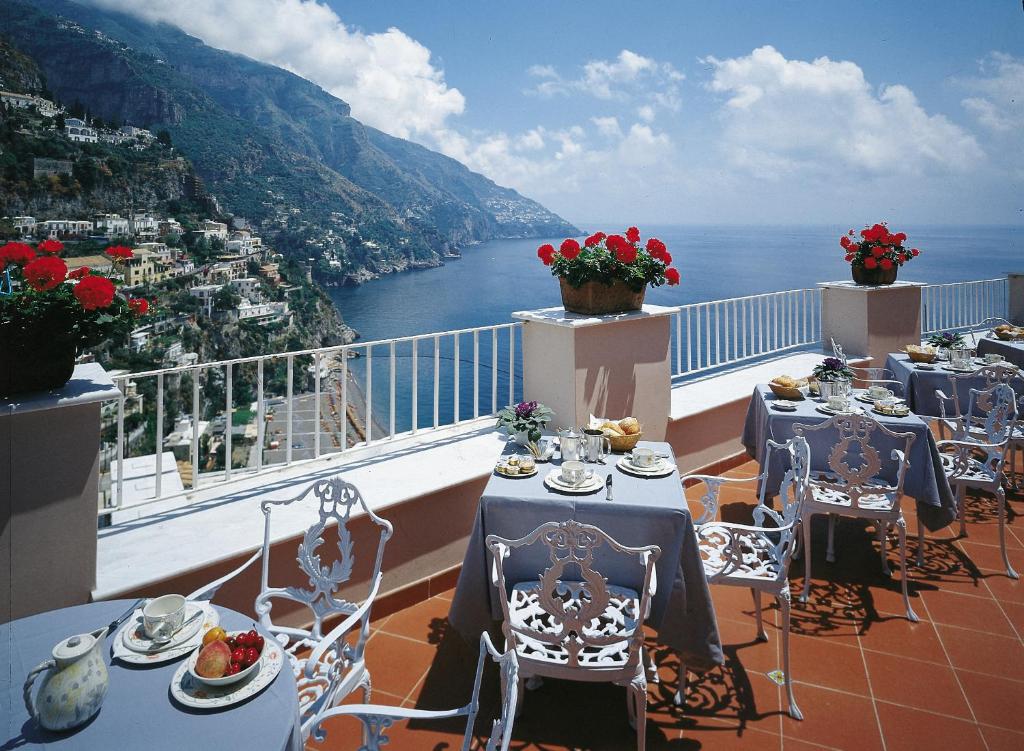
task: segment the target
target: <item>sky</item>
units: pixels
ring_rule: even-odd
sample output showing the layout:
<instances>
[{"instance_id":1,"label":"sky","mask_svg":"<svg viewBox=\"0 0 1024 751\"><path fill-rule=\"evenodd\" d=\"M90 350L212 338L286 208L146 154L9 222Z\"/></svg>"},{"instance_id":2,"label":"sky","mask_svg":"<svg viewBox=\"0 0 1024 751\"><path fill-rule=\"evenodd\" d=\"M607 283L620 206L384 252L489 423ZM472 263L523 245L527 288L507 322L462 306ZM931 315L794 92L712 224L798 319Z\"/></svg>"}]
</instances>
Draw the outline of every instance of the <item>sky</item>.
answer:
<instances>
[{"instance_id":1,"label":"sky","mask_svg":"<svg viewBox=\"0 0 1024 751\"><path fill-rule=\"evenodd\" d=\"M675 2L392 0L86 0L94 4L176 24L207 43L289 69L350 103L353 116L369 125L440 151L584 226L649 223L790 224L1024 224L1024 11L1020 0L805 2L795 0Z\"/></svg>"}]
</instances>

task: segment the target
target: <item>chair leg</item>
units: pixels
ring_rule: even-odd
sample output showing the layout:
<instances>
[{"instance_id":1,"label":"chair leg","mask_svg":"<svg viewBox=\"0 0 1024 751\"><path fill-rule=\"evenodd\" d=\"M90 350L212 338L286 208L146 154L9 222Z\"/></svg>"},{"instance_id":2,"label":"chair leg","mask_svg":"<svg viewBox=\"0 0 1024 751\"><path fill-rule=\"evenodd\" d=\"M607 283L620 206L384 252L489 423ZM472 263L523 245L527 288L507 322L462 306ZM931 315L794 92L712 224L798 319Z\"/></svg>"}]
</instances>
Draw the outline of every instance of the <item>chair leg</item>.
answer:
<instances>
[{"instance_id":1,"label":"chair leg","mask_svg":"<svg viewBox=\"0 0 1024 751\"><path fill-rule=\"evenodd\" d=\"M877 532L880 549L881 565L881 571L884 576L891 576L891 572L888 564L887 555L887 539L889 528L889 524L880 520L877 523Z\"/></svg>"},{"instance_id":2,"label":"chair leg","mask_svg":"<svg viewBox=\"0 0 1024 751\"><path fill-rule=\"evenodd\" d=\"M909 598L908 583L908 576L906 560L906 524L905 520L901 515L896 523L898 535L901 579L902 592L905 605L907 618L912 622L918 622L919 618L913 610Z\"/></svg>"},{"instance_id":3,"label":"chair leg","mask_svg":"<svg viewBox=\"0 0 1024 751\"><path fill-rule=\"evenodd\" d=\"M677 687L673 700L676 707L685 707L685 696L687 684L687 669L680 652L679 661Z\"/></svg>"},{"instance_id":4,"label":"chair leg","mask_svg":"<svg viewBox=\"0 0 1024 751\"><path fill-rule=\"evenodd\" d=\"M516 705L515 716L518 718L522 713L524 706L524 701L527 677L519 675L516 682L517 701Z\"/></svg>"},{"instance_id":5,"label":"chair leg","mask_svg":"<svg viewBox=\"0 0 1024 751\"><path fill-rule=\"evenodd\" d=\"M811 536L811 526L812 514L805 513L801 522L802 533L805 563L804 567L805 572L803 589L801 595L801 601L806 603L808 599L811 579L811 561L812 557Z\"/></svg>"},{"instance_id":6,"label":"chair leg","mask_svg":"<svg viewBox=\"0 0 1024 751\"><path fill-rule=\"evenodd\" d=\"M362 682L363 694L363 703L368 705L371 701L372 689L372 683L371 676L368 670L364 673L364 678Z\"/></svg>"},{"instance_id":7,"label":"chair leg","mask_svg":"<svg viewBox=\"0 0 1024 751\"><path fill-rule=\"evenodd\" d=\"M790 714L795 720L803 720L803 716L797 704L794 696L790 664L790 635L791 613L791 596L787 587L777 598L782 614L782 632L783 668Z\"/></svg>"},{"instance_id":8,"label":"chair leg","mask_svg":"<svg viewBox=\"0 0 1024 751\"><path fill-rule=\"evenodd\" d=\"M1001 553L1008 577L1018 580L1019 576L1010 563L1006 546L1005 539L1006 498L1004 489L1000 486L996 492L998 507L998 513L999 535Z\"/></svg>"},{"instance_id":9,"label":"chair leg","mask_svg":"<svg viewBox=\"0 0 1024 751\"><path fill-rule=\"evenodd\" d=\"M916 561L918 567L924 567L925 530L919 514L918 516L917 521L917 552Z\"/></svg>"},{"instance_id":10,"label":"chair leg","mask_svg":"<svg viewBox=\"0 0 1024 751\"><path fill-rule=\"evenodd\" d=\"M963 483L958 483L956 489L957 515L959 523L959 537L967 537L967 531L965 521L965 511L966 487Z\"/></svg>"},{"instance_id":11,"label":"chair leg","mask_svg":"<svg viewBox=\"0 0 1024 751\"><path fill-rule=\"evenodd\" d=\"M762 642L769 640L763 625L761 594L760 590L755 588L751 588L751 593L753 598L755 613L757 628L757 639Z\"/></svg>"},{"instance_id":12,"label":"chair leg","mask_svg":"<svg viewBox=\"0 0 1024 751\"><path fill-rule=\"evenodd\" d=\"M636 729L637 747L638 751L645 751L646 741L646 725L647 691L642 669L630 684L627 690L627 706L630 716L630 724Z\"/></svg>"},{"instance_id":13,"label":"chair leg","mask_svg":"<svg viewBox=\"0 0 1024 751\"><path fill-rule=\"evenodd\" d=\"M647 679L649 683L657 684L660 683L660 677L655 666L648 650L645 646L641 646L641 654L646 670Z\"/></svg>"},{"instance_id":14,"label":"chair leg","mask_svg":"<svg viewBox=\"0 0 1024 751\"><path fill-rule=\"evenodd\" d=\"M835 530L838 518L838 516L834 514L829 514L828 519L828 537L827 544L826 561L833 564L835 561L835 551L834 546Z\"/></svg>"}]
</instances>

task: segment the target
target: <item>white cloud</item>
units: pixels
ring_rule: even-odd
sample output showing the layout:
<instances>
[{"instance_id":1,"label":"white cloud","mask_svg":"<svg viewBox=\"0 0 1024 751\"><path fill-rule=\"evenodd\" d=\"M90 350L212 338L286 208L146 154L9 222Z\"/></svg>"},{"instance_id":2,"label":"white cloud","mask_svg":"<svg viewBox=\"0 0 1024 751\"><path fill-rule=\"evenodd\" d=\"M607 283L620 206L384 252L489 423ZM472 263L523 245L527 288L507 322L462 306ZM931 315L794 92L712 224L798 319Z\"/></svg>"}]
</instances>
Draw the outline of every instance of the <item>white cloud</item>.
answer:
<instances>
[{"instance_id":1,"label":"white cloud","mask_svg":"<svg viewBox=\"0 0 1024 751\"><path fill-rule=\"evenodd\" d=\"M728 96L721 113L723 125L721 145L731 164L763 177L782 177L797 171L824 173L842 171L872 175L911 174L931 170L967 171L985 156L974 137L942 115L926 113L908 87L888 84L875 93L857 64L821 57L811 61L789 60L771 46L764 46L743 57L726 59L704 58L713 70L708 89Z\"/></svg>"},{"instance_id":2,"label":"white cloud","mask_svg":"<svg viewBox=\"0 0 1024 751\"><path fill-rule=\"evenodd\" d=\"M351 105L354 118L397 136L424 139L444 129L448 117L462 113L466 104L462 93L446 84L443 71L433 65L430 50L395 27L371 35L349 28L329 6L316 0L149 0L143 4L135 0L86 0L94 5L127 13L149 21L170 23L212 46L237 53L287 69L314 82Z\"/></svg>"},{"instance_id":3,"label":"white cloud","mask_svg":"<svg viewBox=\"0 0 1024 751\"><path fill-rule=\"evenodd\" d=\"M605 117L595 117L591 119L601 134L610 137L622 137L622 131L617 118L613 116L607 116Z\"/></svg>"},{"instance_id":4,"label":"white cloud","mask_svg":"<svg viewBox=\"0 0 1024 751\"><path fill-rule=\"evenodd\" d=\"M551 65L532 65L527 71L530 76L542 79L530 92L546 98L562 95L583 94L603 100L623 100L640 97L649 97L651 103L676 109L679 101L678 85L686 77L670 63L658 61L623 48L615 59L609 60L591 60L583 64L578 76L565 78Z\"/></svg>"},{"instance_id":5,"label":"white cloud","mask_svg":"<svg viewBox=\"0 0 1024 751\"><path fill-rule=\"evenodd\" d=\"M643 105L637 109L637 116L641 119L647 122L653 122L655 118L655 112L653 107L649 105Z\"/></svg>"},{"instance_id":6,"label":"white cloud","mask_svg":"<svg viewBox=\"0 0 1024 751\"><path fill-rule=\"evenodd\" d=\"M1002 133L1019 132L1024 126L1024 61L1005 53L993 52L980 62L979 66L982 77L974 78L961 82L975 94L962 100L963 106L976 117L979 123L990 130Z\"/></svg>"}]
</instances>

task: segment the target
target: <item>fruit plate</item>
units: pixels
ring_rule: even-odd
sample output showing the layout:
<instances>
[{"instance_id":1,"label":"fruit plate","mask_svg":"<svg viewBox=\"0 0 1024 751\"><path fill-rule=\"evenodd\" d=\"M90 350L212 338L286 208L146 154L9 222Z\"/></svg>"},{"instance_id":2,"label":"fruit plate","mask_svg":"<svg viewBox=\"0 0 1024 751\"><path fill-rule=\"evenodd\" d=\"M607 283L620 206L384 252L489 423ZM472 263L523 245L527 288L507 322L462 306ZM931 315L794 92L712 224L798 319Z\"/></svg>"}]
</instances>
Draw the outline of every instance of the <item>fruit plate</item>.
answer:
<instances>
[{"instance_id":1,"label":"fruit plate","mask_svg":"<svg viewBox=\"0 0 1024 751\"><path fill-rule=\"evenodd\" d=\"M574 486L563 482L560 478L560 469L552 469L544 479L544 483L548 488L561 493L576 494L588 494L596 492L604 487L604 480L596 476L589 477L582 485Z\"/></svg>"},{"instance_id":2,"label":"fruit plate","mask_svg":"<svg viewBox=\"0 0 1024 751\"><path fill-rule=\"evenodd\" d=\"M651 478L664 477L670 475L677 469L673 464L658 457L655 467L646 468L633 464L628 456L624 456L616 463L616 467L620 470L628 474L640 477Z\"/></svg>"},{"instance_id":3,"label":"fruit plate","mask_svg":"<svg viewBox=\"0 0 1024 751\"><path fill-rule=\"evenodd\" d=\"M189 708L211 710L225 708L247 700L259 693L273 681L281 670L284 660L284 653L279 643L270 638L266 638L258 670L240 682L222 686L212 686L201 683L189 673L189 661L183 662L176 671L171 681L170 687L171 695L178 703Z\"/></svg>"},{"instance_id":4,"label":"fruit plate","mask_svg":"<svg viewBox=\"0 0 1024 751\"><path fill-rule=\"evenodd\" d=\"M201 644L202 636L210 629L219 625L219 615L210 603L189 603L186 610L186 618L192 615L196 607L203 608L204 616L191 624L171 641L169 645L161 650L151 651L152 642L145 637L142 631L142 622L141 609L137 610L112 641L112 656L126 663L139 665L158 664L181 658ZM191 631L187 638L183 635Z\"/></svg>"},{"instance_id":5,"label":"fruit plate","mask_svg":"<svg viewBox=\"0 0 1024 751\"><path fill-rule=\"evenodd\" d=\"M904 405L901 405L902 408L898 407L892 411L876 408L878 407L873 407L871 411L881 416L901 418L909 416L911 413L910 409Z\"/></svg>"},{"instance_id":6,"label":"fruit plate","mask_svg":"<svg viewBox=\"0 0 1024 751\"><path fill-rule=\"evenodd\" d=\"M495 474L508 479L523 479L535 476L538 471L536 465L533 470L526 472L521 471L515 474L510 474L502 469L503 464L500 464L495 467Z\"/></svg>"}]
</instances>

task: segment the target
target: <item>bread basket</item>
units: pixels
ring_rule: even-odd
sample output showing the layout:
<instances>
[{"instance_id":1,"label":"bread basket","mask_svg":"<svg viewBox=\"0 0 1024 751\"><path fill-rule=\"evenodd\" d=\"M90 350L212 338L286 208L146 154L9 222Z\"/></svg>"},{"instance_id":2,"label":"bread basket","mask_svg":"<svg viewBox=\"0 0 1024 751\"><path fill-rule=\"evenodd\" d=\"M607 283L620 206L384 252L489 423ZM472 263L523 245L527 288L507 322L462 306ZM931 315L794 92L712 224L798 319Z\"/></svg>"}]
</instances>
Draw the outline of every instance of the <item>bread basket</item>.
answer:
<instances>
[{"instance_id":1,"label":"bread basket","mask_svg":"<svg viewBox=\"0 0 1024 751\"><path fill-rule=\"evenodd\" d=\"M642 432L633 434L619 435L614 434L609 431L604 431L605 436L608 438L613 452L620 453L632 451L642 436Z\"/></svg>"},{"instance_id":2,"label":"bread basket","mask_svg":"<svg viewBox=\"0 0 1024 751\"><path fill-rule=\"evenodd\" d=\"M908 345L905 350L911 361L919 363L931 363L935 361L937 353L933 347L924 347L913 345Z\"/></svg>"},{"instance_id":3,"label":"bread basket","mask_svg":"<svg viewBox=\"0 0 1024 751\"><path fill-rule=\"evenodd\" d=\"M1018 328L1013 328L1007 329L994 329L993 334L999 339L1003 341L1014 341L1024 339L1024 329Z\"/></svg>"},{"instance_id":4,"label":"bread basket","mask_svg":"<svg viewBox=\"0 0 1024 751\"><path fill-rule=\"evenodd\" d=\"M799 387L793 386L784 386L773 382L769 382L769 386L773 393L780 398L785 399L798 401L804 398L803 393Z\"/></svg>"}]
</instances>

